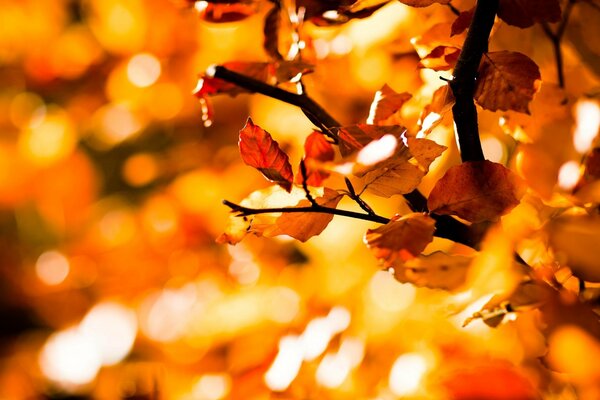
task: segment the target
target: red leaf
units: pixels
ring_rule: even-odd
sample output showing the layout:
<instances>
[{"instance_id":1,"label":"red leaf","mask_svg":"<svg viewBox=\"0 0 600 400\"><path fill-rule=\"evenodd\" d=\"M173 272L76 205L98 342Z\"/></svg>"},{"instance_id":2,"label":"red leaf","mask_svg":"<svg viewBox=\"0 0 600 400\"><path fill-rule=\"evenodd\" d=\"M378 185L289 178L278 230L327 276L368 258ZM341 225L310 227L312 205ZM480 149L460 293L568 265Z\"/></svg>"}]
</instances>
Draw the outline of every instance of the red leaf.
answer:
<instances>
[{"instance_id":1,"label":"red leaf","mask_svg":"<svg viewBox=\"0 0 600 400\"><path fill-rule=\"evenodd\" d=\"M471 23L474 13L475 8L474 7L469 10L460 13L456 20L453 23L451 29L451 36L457 35L463 32L468 29Z\"/></svg>"},{"instance_id":2,"label":"red leaf","mask_svg":"<svg viewBox=\"0 0 600 400\"><path fill-rule=\"evenodd\" d=\"M310 186L321 186L323 181L329 176L329 173L318 168L318 164L322 162L332 161L335 155L333 147L324 137L322 133L318 132L313 132L306 138L304 146L305 154L304 160L307 171L307 176L306 183ZM302 183L303 178L300 172L298 172L295 178L298 184Z\"/></svg>"},{"instance_id":3,"label":"red leaf","mask_svg":"<svg viewBox=\"0 0 600 400\"><path fill-rule=\"evenodd\" d=\"M229 3L224 4L218 3L206 3L206 6L198 11L200 19L208 22L217 23L223 23L240 21L253 15L257 11L255 6L251 4L243 2L236 2L232 1Z\"/></svg>"},{"instance_id":4,"label":"red leaf","mask_svg":"<svg viewBox=\"0 0 600 400\"><path fill-rule=\"evenodd\" d=\"M428 209L437 214L451 214L475 223L495 219L508 212L518 204L526 189L522 179L502 165L485 160L468 162L450 168L446 173L436 184L430 194L428 201Z\"/></svg>"},{"instance_id":5,"label":"red leaf","mask_svg":"<svg viewBox=\"0 0 600 400\"><path fill-rule=\"evenodd\" d=\"M501 51L488 53L483 58L478 73L477 86L474 96L479 105L486 109L493 111L502 110L513 110L529 114L529 103L533 98L534 94L539 90L541 76L537 64L528 57L518 52Z\"/></svg>"},{"instance_id":6,"label":"red leaf","mask_svg":"<svg viewBox=\"0 0 600 400\"><path fill-rule=\"evenodd\" d=\"M364 240L368 248L370 248L376 258L385 260L386 263L391 263L398 259L405 261L419 255L433 239L433 234L435 230L435 220L427 215L419 213L414 213L403 216L397 215L388 223L375 229L368 229L365 235Z\"/></svg>"},{"instance_id":7,"label":"red leaf","mask_svg":"<svg viewBox=\"0 0 600 400\"><path fill-rule=\"evenodd\" d=\"M498 12L498 17L510 25L516 26L521 28L525 28L531 26L535 23L548 22L558 22L561 17L561 12L559 0L500 0Z\"/></svg>"},{"instance_id":8,"label":"red leaf","mask_svg":"<svg viewBox=\"0 0 600 400\"><path fill-rule=\"evenodd\" d=\"M252 120L249 117L246 124L240 132L239 141L239 148L243 161L248 165L258 169L267 179L276 183L290 193L293 180L293 172L287 154L281 150L277 142L273 140L270 134L258 126L253 124Z\"/></svg>"},{"instance_id":9,"label":"red leaf","mask_svg":"<svg viewBox=\"0 0 600 400\"><path fill-rule=\"evenodd\" d=\"M401 109L404 104L413 97L411 94L405 92L401 93L397 93L386 84L380 90L376 92L375 96L370 108L369 116L367 120L367 124L373 124L378 125L383 122Z\"/></svg>"},{"instance_id":10,"label":"red leaf","mask_svg":"<svg viewBox=\"0 0 600 400\"><path fill-rule=\"evenodd\" d=\"M428 68L437 71L443 71L452 69L455 65L460 54L460 49L450 46L437 46L429 54L422 58L419 64L419 67L424 68Z\"/></svg>"}]
</instances>

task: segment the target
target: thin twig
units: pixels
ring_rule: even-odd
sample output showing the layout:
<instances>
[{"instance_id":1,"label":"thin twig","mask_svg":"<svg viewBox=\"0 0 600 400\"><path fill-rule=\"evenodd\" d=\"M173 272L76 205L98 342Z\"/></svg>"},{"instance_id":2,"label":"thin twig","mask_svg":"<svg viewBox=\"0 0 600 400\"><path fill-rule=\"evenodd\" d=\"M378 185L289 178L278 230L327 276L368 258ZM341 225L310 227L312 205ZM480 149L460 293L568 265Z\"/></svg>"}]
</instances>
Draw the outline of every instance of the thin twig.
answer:
<instances>
[{"instance_id":1,"label":"thin twig","mask_svg":"<svg viewBox=\"0 0 600 400\"><path fill-rule=\"evenodd\" d=\"M458 16L460 15L460 10L458 9L453 5L450 2L446 4L453 13Z\"/></svg>"},{"instance_id":2,"label":"thin twig","mask_svg":"<svg viewBox=\"0 0 600 400\"><path fill-rule=\"evenodd\" d=\"M369 214L372 215L376 215L376 214L372 208L357 194L350 180L346 177L344 178L345 182L348 189L348 193L350 198L354 200L361 208Z\"/></svg>"},{"instance_id":3,"label":"thin twig","mask_svg":"<svg viewBox=\"0 0 600 400\"><path fill-rule=\"evenodd\" d=\"M305 193L305 196L309 202L310 202L313 207L318 207L319 205L318 204L311 194L307 184L307 171L304 159L303 158L300 162L300 167L302 179L302 186Z\"/></svg>"},{"instance_id":4,"label":"thin twig","mask_svg":"<svg viewBox=\"0 0 600 400\"><path fill-rule=\"evenodd\" d=\"M556 32L553 32L549 25L545 22L541 24L544 32L551 41L555 58L557 73L557 78L559 87L564 88L565 86L564 69L564 65L562 53L561 43L574 3L575 5L576 0L569 0L564 10L563 15Z\"/></svg>"},{"instance_id":5,"label":"thin twig","mask_svg":"<svg viewBox=\"0 0 600 400\"><path fill-rule=\"evenodd\" d=\"M268 96L298 107L302 109L312 122L322 129L324 134L328 136L337 143L337 136L332 132L332 128L342 126L337 121L312 99L304 94L296 94L268 84L228 69L222 66L216 66L213 75L215 77L235 84L241 88Z\"/></svg>"},{"instance_id":6,"label":"thin twig","mask_svg":"<svg viewBox=\"0 0 600 400\"><path fill-rule=\"evenodd\" d=\"M303 213L307 212L312 213L322 213L342 216L384 224L388 223L391 220L383 216L366 214L340 209L326 207L319 205L307 207L292 207L270 208L257 209L241 206L225 200L222 203L229 207L240 216L246 216L270 213Z\"/></svg>"},{"instance_id":7,"label":"thin twig","mask_svg":"<svg viewBox=\"0 0 600 400\"><path fill-rule=\"evenodd\" d=\"M476 89L476 77L482 56L487 51L489 38L500 0L478 0L470 27L454 71L453 79L450 83L456 102L452 109L459 143L462 161L470 161L485 160L480 140L477 117L477 112L473 97Z\"/></svg>"}]
</instances>

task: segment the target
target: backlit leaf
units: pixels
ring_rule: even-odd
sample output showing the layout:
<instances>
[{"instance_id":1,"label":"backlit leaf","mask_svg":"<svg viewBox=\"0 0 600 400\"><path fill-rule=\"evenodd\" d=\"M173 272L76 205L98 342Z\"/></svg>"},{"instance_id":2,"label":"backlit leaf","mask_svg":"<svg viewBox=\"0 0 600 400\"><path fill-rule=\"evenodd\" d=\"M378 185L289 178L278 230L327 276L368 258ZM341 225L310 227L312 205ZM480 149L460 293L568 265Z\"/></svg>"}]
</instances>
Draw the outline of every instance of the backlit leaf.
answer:
<instances>
[{"instance_id":1,"label":"backlit leaf","mask_svg":"<svg viewBox=\"0 0 600 400\"><path fill-rule=\"evenodd\" d=\"M251 16L256 13L256 6L251 3L239 1L238 2L232 1L225 4L221 3L214 3L208 2L204 8L200 10L198 14L201 20L213 23L224 23L241 21Z\"/></svg>"},{"instance_id":2,"label":"backlit leaf","mask_svg":"<svg viewBox=\"0 0 600 400\"><path fill-rule=\"evenodd\" d=\"M277 142L273 139L269 133L253 123L249 117L243 129L240 131L239 144L240 153L244 162L248 165L257 169L269 180L276 183L289 192L291 188L293 180L293 172L287 154L281 150Z\"/></svg>"},{"instance_id":3,"label":"backlit leaf","mask_svg":"<svg viewBox=\"0 0 600 400\"><path fill-rule=\"evenodd\" d=\"M450 46L438 46L431 51L431 52L421 59L419 66L437 71L445 71L454 68L460 54L460 49Z\"/></svg>"},{"instance_id":4,"label":"backlit leaf","mask_svg":"<svg viewBox=\"0 0 600 400\"><path fill-rule=\"evenodd\" d=\"M483 58L478 73L477 86L474 96L479 105L486 109L493 111L500 110L513 110L529 114L529 104L539 89L541 76L538 66L528 57L520 53L507 51L486 53Z\"/></svg>"},{"instance_id":5,"label":"backlit leaf","mask_svg":"<svg viewBox=\"0 0 600 400\"><path fill-rule=\"evenodd\" d=\"M581 215L573 216L565 215L551 221L548 226L549 241L551 246L554 250L557 258L564 261L571 269L577 277L589 281L600 282L600 258L597 251L600 247L600 217L596 216Z\"/></svg>"},{"instance_id":6,"label":"backlit leaf","mask_svg":"<svg viewBox=\"0 0 600 400\"><path fill-rule=\"evenodd\" d=\"M548 22L558 22L561 17L561 12L559 0L499 0L498 17L507 23L521 28L525 28L531 26L535 23Z\"/></svg>"},{"instance_id":7,"label":"backlit leaf","mask_svg":"<svg viewBox=\"0 0 600 400\"><path fill-rule=\"evenodd\" d=\"M475 8L471 9L460 13L456 20L452 23L451 30L451 36L457 35L463 32L470 26L474 13Z\"/></svg>"},{"instance_id":8,"label":"backlit leaf","mask_svg":"<svg viewBox=\"0 0 600 400\"><path fill-rule=\"evenodd\" d=\"M302 242L306 241L312 237L320 234L326 228L333 218L333 214L310 212L303 212L299 213L283 213L276 221L274 227L268 229L264 232L265 236L288 235ZM319 205L330 208L335 208L343 196L336 191L325 187L323 196L314 199ZM310 207L311 205L308 200L302 200L295 207Z\"/></svg>"},{"instance_id":9,"label":"backlit leaf","mask_svg":"<svg viewBox=\"0 0 600 400\"><path fill-rule=\"evenodd\" d=\"M465 282L471 261L472 257L461 255L452 255L439 251L426 255L420 255L403 263L394 263L393 268L394 278L403 283L411 283L419 287L425 287L433 289L439 289L452 291L461 288Z\"/></svg>"},{"instance_id":10,"label":"backlit leaf","mask_svg":"<svg viewBox=\"0 0 600 400\"><path fill-rule=\"evenodd\" d=\"M525 192L525 187L521 179L514 173L500 164L485 160L466 162L450 168L446 173L436 184L430 194L428 201L428 206L431 211L438 214L456 215L471 222L479 222L496 219L500 216L505 214L517 205Z\"/></svg>"},{"instance_id":11,"label":"backlit leaf","mask_svg":"<svg viewBox=\"0 0 600 400\"><path fill-rule=\"evenodd\" d=\"M447 4L451 1L449 0L398 0L402 3L413 7L426 7L436 3L441 4Z\"/></svg>"},{"instance_id":12,"label":"backlit leaf","mask_svg":"<svg viewBox=\"0 0 600 400\"><path fill-rule=\"evenodd\" d=\"M340 140L339 146L340 152L343 157L346 157L360 150L372 141L376 139L379 139L385 135L392 135L398 139L406 129L404 127L395 125L393 126L382 126L362 124L357 124L340 128L338 132L338 136Z\"/></svg>"},{"instance_id":13,"label":"backlit leaf","mask_svg":"<svg viewBox=\"0 0 600 400\"><path fill-rule=\"evenodd\" d=\"M371 250L376 258L383 260L387 263L391 263L397 260L408 260L420 254L432 240L435 229L435 220L425 214L417 213L414 213L403 216L397 215L388 223L375 229L368 229L363 240Z\"/></svg>"},{"instance_id":14,"label":"backlit leaf","mask_svg":"<svg viewBox=\"0 0 600 400\"><path fill-rule=\"evenodd\" d=\"M331 161L335 158L335 153L332 145L327 141L322 133L315 131L308 136L305 141L304 146L305 155L304 160L307 171L306 184L310 186L321 186L324 179L326 179L330 173L319 167L320 163ZM297 184L302 184L303 178L301 171L298 171L295 178Z\"/></svg>"},{"instance_id":15,"label":"backlit leaf","mask_svg":"<svg viewBox=\"0 0 600 400\"><path fill-rule=\"evenodd\" d=\"M386 84L380 90L376 92L375 96L370 108L369 116L366 123L373 125L378 125L384 123L386 119L387 119L400 110L404 104L406 102L412 98L411 94L405 92L401 93L397 93Z\"/></svg>"}]
</instances>

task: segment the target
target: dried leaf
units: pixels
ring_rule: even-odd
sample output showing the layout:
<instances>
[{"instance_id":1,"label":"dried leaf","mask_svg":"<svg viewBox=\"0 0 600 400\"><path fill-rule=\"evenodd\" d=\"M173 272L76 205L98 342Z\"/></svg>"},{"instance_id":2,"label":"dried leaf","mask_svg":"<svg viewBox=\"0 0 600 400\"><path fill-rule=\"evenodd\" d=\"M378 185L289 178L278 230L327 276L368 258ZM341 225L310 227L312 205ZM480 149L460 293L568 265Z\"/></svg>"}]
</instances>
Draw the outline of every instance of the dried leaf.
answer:
<instances>
[{"instance_id":1,"label":"dried leaf","mask_svg":"<svg viewBox=\"0 0 600 400\"><path fill-rule=\"evenodd\" d=\"M474 7L469 10L460 13L456 20L452 23L451 30L451 37L462 33L469 28L473 17L475 8Z\"/></svg>"},{"instance_id":2,"label":"dried leaf","mask_svg":"<svg viewBox=\"0 0 600 400\"><path fill-rule=\"evenodd\" d=\"M514 173L500 164L485 160L466 162L450 168L446 173L436 184L430 194L428 201L428 208L437 214L446 214L455 215L474 223L489 220L494 220L506 213L516 206L527 189L521 179Z\"/></svg>"},{"instance_id":3,"label":"dried leaf","mask_svg":"<svg viewBox=\"0 0 600 400\"><path fill-rule=\"evenodd\" d=\"M409 6L416 7L426 7L436 3L441 4L447 4L451 1L449 0L399 0L400 2Z\"/></svg>"},{"instance_id":4,"label":"dried leaf","mask_svg":"<svg viewBox=\"0 0 600 400\"><path fill-rule=\"evenodd\" d=\"M248 165L257 169L269 180L276 183L290 193L293 181L293 172L287 154L281 150L277 142L273 140L270 134L258 126L253 124L252 120L249 117L246 124L240 132L239 141L239 148L243 161Z\"/></svg>"},{"instance_id":5,"label":"dried leaf","mask_svg":"<svg viewBox=\"0 0 600 400\"><path fill-rule=\"evenodd\" d=\"M325 138L323 134L315 131L306 138L304 145L305 156L304 157L304 161L307 171L306 184L310 186L321 186L323 181L329 176L329 173L323 169L319 167L320 163L331 161L334 159L335 155L333 147ZM303 178L300 170L296 175L296 183L302 184Z\"/></svg>"},{"instance_id":6,"label":"dried leaf","mask_svg":"<svg viewBox=\"0 0 600 400\"><path fill-rule=\"evenodd\" d=\"M529 103L539 89L541 76L538 66L528 57L520 53L507 51L487 53L483 58L478 73L477 87L474 96L479 105L486 109L493 111L502 110L513 110L529 114Z\"/></svg>"},{"instance_id":7,"label":"dried leaf","mask_svg":"<svg viewBox=\"0 0 600 400\"><path fill-rule=\"evenodd\" d=\"M550 244L559 260L564 260L578 278L588 281L596 282L600 282L600 258L596 250L600 248L600 217L596 216L582 215L566 215L555 219L550 222L547 228Z\"/></svg>"},{"instance_id":8,"label":"dried leaf","mask_svg":"<svg viewBox=\"0 0 600 400\"><path fill-rule=\"evenodd\" d=\"M422 68L426 68L438 71L445 71L454 68L460 54L460 49L452 46L439 46L434 48L431 52L421 59L418 65Z\"/></svg>"},{"instance_id":9,"label":"dried leaf","mask_svg":"<svg viewBox=\"0 0 600 400\"><path fill-rule=\"evenodd\" d=\"M404 104L413 97L411 94L405 92L401 93L397 93L386 84L375 94L374 99L371 105L369 115L367 120L367 124L375 125L379 125L401 109Z\"/></svg>"},{"instance_id":10,"label":"dried leaf","mask_svg":"<svg viewBox=\"0 0 600 400\"><path fill-rule=\"evenodd\" d=\"M433 234L435 230L435 220L425 214L419 213L414 213L403 216L396 215L389 223L375 229L368 229L363 240L371 250L376 258L383 260L387 263L392 263L396 260L408 260L420 254L433 239Z\"/></svg>"},{"instance_id":11,"label":"dried leaf","mask_svg":"<svg viewBox=\"0 0 600 400\"><path fill-rule=\"evenodd\" d=\"M439 289L452 291L461 288L465 282L472 258L467 256L459 255L452 255L439 251L426 255L421 255L403 263L397 263L393 265L394 278L403 283L411 283L419 287L425 287L433 289Z\"/></svg>"},{"instance_id":12,"label":"dried leaf","mask_svg":"<svg viewBox=\"0 0 600 400\"><path fill-rule=\"evenodd\" d=\"M333 214L310 212L303 212L301 213L283 213L276 221L274 227L265 230L264 235L270 237L280 235L288 235L302 242L306 241L312 237L320 234L326 228L333 218ZM335 208L343 196L336 191L325 187L323 196L314 199L319 205L330 208ZM295 207L310 207L311 205L308 200L302 200Z\"/></svg>"},{"instance_id":13,"label":"dried leaf","mask_svg":"<svg viewBox=\"0 0 600 400\"><path fill-rule=\"evenodd\" d=\"M498 17L510 25L516 26L521 28L525 28L531 26L535 23L548 22L558 22L561 17L561 12L559 0L499 0Z\"/></svg>"}]
</instances>

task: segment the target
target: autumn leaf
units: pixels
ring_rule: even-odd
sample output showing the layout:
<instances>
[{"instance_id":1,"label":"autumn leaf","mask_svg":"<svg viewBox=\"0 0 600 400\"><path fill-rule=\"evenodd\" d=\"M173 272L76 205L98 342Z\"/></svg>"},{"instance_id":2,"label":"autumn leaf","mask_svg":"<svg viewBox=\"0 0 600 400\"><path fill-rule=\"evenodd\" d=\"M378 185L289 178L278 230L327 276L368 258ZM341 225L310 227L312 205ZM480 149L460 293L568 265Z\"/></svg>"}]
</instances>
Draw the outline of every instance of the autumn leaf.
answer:
<instances>
[{"instance_id":1,"label":"autumn leaf","mask_svg":"<svg viewBox=\"0 0 600 400\"><path fill-rule=\"evenodd\" d=\"M447 4L451 1L449 0L399 0L400 2L409 6L416 7L426 7L436 3L439 4Z\"/></svg>"},{"instance_id":2,"label":"autumn leaf","mask_svg":"<svg viewBox=\"0 0 600 400\"><path fill-rule=\"evenodd\" d=\"M478 71L477 86L474 96L479 105L486 109L493 111L502 110L513 110L529 114L529 104L539 89L541 76L538 66L528 57L520 53L507 51L486 53L483 58Z\"/></svg>"},{"instance_id":3,"label":"autumn leaf","mask_svg":"<svg viewBox=\"0 0 600 400\"><path fill-rule=\"evenodd\" d=\"M469 10L461 12L456 19L452 24L451 29L451 37L462 33L470 26L474 13L475 8L474 7Z\"/></svg>"},{"instance_id":4,"label":"autumn leaf","mask_svg":"<svg viewBox=\"0 0 600 400\"><path fill-rule=\"evenodd\" d=\"M253 4L246 2L236 2L232 1L225 4L217 3L207 2L204 8L200 9L197 9L200 19L207 22L216 23L224 23L241 21L255 14L257 10Z\"/></svg>"},{"instance_id":5,"label":"autumn leaf","mask_svg":"<svg viewBox=\"0 0 600 400\"><path fill-rule=\"evenodd\" d=\"M429 134L433 129L441 123L444 116L446 114L451 110L455 100L453 93L448 84L446 84L437 89L434 93L430 104L426 105L421 114L419 122L421 128L419 132L425 135Z\"/></svg>"},{"instance_id":6,"label":"autumn leaf","mask_svg":"<svg viewBox=\"0 0 600 400\"><path fill-rule=\"evenodd\" d=\"M550 22L558 22L561 17L561 12L559 0L499 0L498 17L507 23L521 28L525 28L531 26L535 23Z\"/></svg>"},{"instance_id":7,"label":"autumn leaf","mask_svg":"<svg viewBox=\"0 0 600 400\"><path fill-rule=\"evenodd\" d=\"M461 288L465 283L472 257L461 255L452 255L439 251L426 255L420 255L404 262L395 263L393 266L393 273L396 280L403 283L410 283L420 287L426 287L432 289L439 289L451 291Z\"/></svg>"},{"instance_id":8,"label":"autumn leaf","mask_svg":"<svg viewBox=\"0 0 600 400\"><path fill-rule=\"evenodd\" d=\"M376 258L383 260L387 263L391 263L397 260L408 260L418 255L425 249L426 245L432 241L435 228L435 220L425 214L419 213L414 213L403 216L397 215L388 223L375 229L368 229L364 237L364 241L371 250Z\"/></svg>"},{"instance_id":9,"label":"autumn leaf","mask_svg":"<svg viewBox=\"0 0 600 400\"><path fill-rule=\"evenodd\" d=\"M431 69L435 71L445 71L454 68L460 54L460 49L450 46L439 46L434 48L431 52L421 59L419 63L419 67Z\"/></svg>"},{"instance_id":10,"label":"autumn leaf","mask_svg":"<svg viewBox=\"0 0 600 400\"><path fill-rule=\"evenodd\" d=\"M374 125L378 125L385 124L385 121L401 109L404 104L413 97L411 94L405 92L401 93L397 93L386 84L375 94L374 99L371 105L369 115L367 119L367 124Z\"/></svg>"},{"instance_id":11,"label":"autumn leaf","mask_svg":"<svg viewBox=\"0 0 600 400\"><path fill-rule=\"evenodd\" d=\"M240 153L244 162L248 165L257 169L269 180L276 183L290 193L293 181L293 172L287 154L281 150L277 142L273 139L269 133L253 123L249 117L246 124L240 132L239 139L239 145Z\"/></svg>"},{"instance_id":12,"label":"autumn leaf","mask_svg":"<svg viewBox=\"0 0 600 400\"><path fill-rule=\"evenodd\" d=\"M500 216L505 214L517 205L525 192L525 186L521 179L514 173L500 164L485 160L466 162L450 168L446 173L436 184L429 195L428 206L431 211L437 214L444 214L455 215L474 223L496 219Z\"/></svg>"},{"instance_id":13,"label":"autumn leaf","mask_svg":"<svg viewBox=\"0 0 600 400\"><path fill-rule=\"evenodd\" d=\"M314 131L306 139L304 145L305 156L304 157L304 161L307 171L306 184L310 186L321 186L323 181L329 176L329 172L319 167L320 163L331 161L335 158L335 153L332 145L327 141L322 133ZM296 184L302 184L304 178L299 170L295 178Z\"/></svg>"},{"instance_id":14,"label":"autumn leaf","mask_svg":"<svg viewBox=\"0 0 600 400\"><path fill-rule=\"evenodd\" d=\"M269 11L265 17L263 29L264 36L263 47L268 55L274 59L279 60L283 59L283 57L279 51L279 40L280 16L281 6L279 2L275 2L274 6Z\"/></svg>"},{"instance_id":15,"label":"autumn leaf","mask_svg":"<svg viewBox=\"0 0 600 400\"><path fill-rule=\"evenodd\" d=\"M550 245L554 251L557 259L564 261L565 264L571 268L575 276L586 281L600 282L600 257L598 257L597 249L600 249L600 217L596 216L582 215L565 215L550 221L547 227Z\"/></svg>"},{"instance_id":16,"label":"autumn leaf","mask_svg":"<svg viewBox=\"0 0 600 400\"><path fill-rule=\"evenodd\" d=\"M411 43L421 59L426 57L439 47L449 47L457 49L461 49L466 35L462 34L452 36L451 34L452 24L448 23L439 23L434 25L419 36L412 38Z\"/></svg>"},{"instance_id":17,"label":"autumn leaf","mask_svg":"<svg viewBox=\"0 0 600 400\"><path fill-rule=\"evenodd\" d=\"M210 76L210 74L203 74L200 78L193 94L197 97L202 98L219 94L228 94L234 96L240 93L246 92L246 90L239 87L238 85ZM269 79L269 72L270 64L262 62L243 62L235 61L222 64L222 66L228 69L253 78L265 82Z\"/></svg>"},{"instance_id":18,"label":"autumn leaf","mask_svg":"<svg viewBox=\"0 0 600 400\"><path fill-rule=\"evenodd\" d=\"M333 218L334 215L325 213L313 212L302 212L300 213L283 213L276 221L274 227L265 230L264 235L267 236L288 235L302 242L306 241L312 237L320 234L326 228ZM343 196L336 191L328 188L324 188L323 196L314 199L321 206L331 208L335 208ZM302 200L295 207L310 207L311 203L307 200Z\"/></svg>"},{"instance_id":19,"label":"autumn leaf","mask_svg":"<svg viewBox=\"0 0 600 400\"><path fill-rule=\"evenodd\" d=\"M356 153L372 141L380 138L386 135L391 135L398 138L407 130L404 127L395 125L391 126L382 126L363 124L341 127L338 132L338 137L340 141L339 146L340 152L343 158Z\"/></svg>"}]
</instances>

